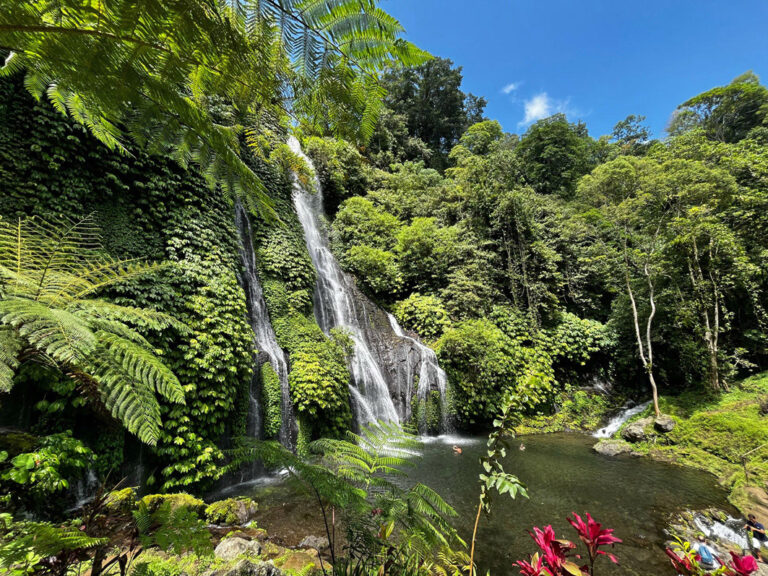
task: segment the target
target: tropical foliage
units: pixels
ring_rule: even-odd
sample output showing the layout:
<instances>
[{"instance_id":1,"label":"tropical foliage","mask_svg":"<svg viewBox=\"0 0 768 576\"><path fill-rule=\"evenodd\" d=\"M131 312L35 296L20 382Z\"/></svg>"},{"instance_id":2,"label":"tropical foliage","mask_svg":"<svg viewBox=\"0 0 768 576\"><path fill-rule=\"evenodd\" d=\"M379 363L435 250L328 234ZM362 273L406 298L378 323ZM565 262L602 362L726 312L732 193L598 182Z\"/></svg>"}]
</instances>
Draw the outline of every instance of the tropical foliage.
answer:
<instances>
[{"instance_id":1,"label":"tropical foliage","mask_svg":"<svg viewBox=\"0 0 768 576\"><path fill-rule=\"evenodd\" d=\"M426 55L401 38L402 26L370 0L283 2L272 1L207 3L194 0L171 3L154 1L138 5L133 2L42 1L5 3L0 11L0 41L6 55L2 76L24 72L26 89L37 99L47 97L59 111L81 124L109 148L127 152L129 140L154 152L170 153L185 167L191 160L199 164L210 181L227 187L259 208L268 210L270 203L262 182L239 152L243 135L257 127L273 125L286 113L289 101L311 127L320 129L329 124L360 127L363 138L372 133L383 91L375 76L376 70L390 64L418 64ZM337 115L324 113L330 107Z\"/></svg>"},{"instance_id":2,"label":"tropical foliage","mask_svg":"<svg viewBox=\"0 0 768 576\"><path fill-rule=\"evenodd\" d=\"M184 330L182 325L169 316L149 309L118 305L96 297L97 293L110 286L157 270L158 266L108 258L103 252L91 217L78 221L63 220L50 222L27 219L12 223L0 220L0 319L2 339L0 350L0 390L7 392L12 388L14 371L22 361L35 361L53 364L80 381L83 391L99 401L134 434L147 444L156 444L159 436L160 410L156 394L176 403L184 403L184 392L177 378L157 356L152 346L136 327L162 331L169 327Z\"/></svg>"}]
</instances>

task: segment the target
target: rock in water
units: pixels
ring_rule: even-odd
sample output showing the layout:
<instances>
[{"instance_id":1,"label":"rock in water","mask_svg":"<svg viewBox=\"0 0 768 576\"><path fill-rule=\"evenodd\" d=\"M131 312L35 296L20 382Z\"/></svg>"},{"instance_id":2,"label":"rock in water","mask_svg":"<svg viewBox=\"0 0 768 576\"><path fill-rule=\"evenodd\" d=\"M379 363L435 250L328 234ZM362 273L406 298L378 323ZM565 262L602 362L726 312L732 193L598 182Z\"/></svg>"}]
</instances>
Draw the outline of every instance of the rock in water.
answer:
<instances>
[{"instance_id":1,"label":"rock in water","mask_svg":"<svg viewBox=\"0 0 768 576\"><path fill-rule=\"evenodd\" d=\"M232 537L221 541L215 549L215 556L226 561L231 561L241 555L248 555L257 556L261 551L261 545L256 541L248 540L238 537Z\"/></svg>"},{"instance_id":2,"label":"rock in water","mask_svg":"<svg viewBox=\"0 0 768 576\"><path fill-rule=\"evenodd\" d=\"M642 441L647 438L646 429L653 421L653 418L647 417L636 421L624 427L621 432L621 436L626 440L633 443Z\"/></svg>"},{"instance_id":3,"label":"rock in water","mask_svg":"<svg viewBox=\"0 0 768 576\"><path fill-rule=\"evenodd\" d=\"M630 444L623 440L615 439L605 439L600 441L593 446L594 451L600 454L608 456L615 456L626 453L631 453L633 450Z\"/></svg>"},{"instance_id":4,"label":"rock in water","mask_svg":"<svg viewBox=\"0 0 768 576\"><path fill-rule=\"evenodd\" d=\"M325 537L313 536L311 535L306 537L300 542L299 547L302 548L310 548L318 550L322 550L329 547L329 540Z\"/></svg>"},{"instance_id":5,"label":"rock in water","mask_svg":"<svg viewBox=\"0 0 768 576\"><path fill-rule=\"evenodd\" d=\"M667 415L661 415L654 420L654 428L658 431L662 433L667 433L673 430L676 426L676 422L671 416Z\"/></svg>"}]
</instances>

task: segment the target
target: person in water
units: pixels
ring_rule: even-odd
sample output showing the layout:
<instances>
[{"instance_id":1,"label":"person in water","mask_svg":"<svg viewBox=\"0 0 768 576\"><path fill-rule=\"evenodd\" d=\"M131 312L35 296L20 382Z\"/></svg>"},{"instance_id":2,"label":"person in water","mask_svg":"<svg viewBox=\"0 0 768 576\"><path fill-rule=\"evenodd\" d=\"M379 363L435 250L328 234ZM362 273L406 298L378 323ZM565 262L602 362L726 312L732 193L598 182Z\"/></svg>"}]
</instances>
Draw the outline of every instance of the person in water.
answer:
<instances>
[{"instance_id":1,"label":"person in water","mask_svg":"<svg viewBox=\"0 0 768 576\"><path fill-rule=\"evenodd\" d=\"M763 559L761 549L764 548L768 548L768 538L764 525L759 522L754 514L749 514L747 523L744 527L750 537L751 543L757 559L761 562L765 562Z\"/></svg>"},{"instance_id":2,"label":"person in water","mask_svg":"<svg viewBox=\"0 0 768 576\"><path fill-rule=\"evenodd\" d=\"M699 561L701 566L706 570L714 569L716 565L715 562L717 555L707 542L705 537L703 534L699 534L697 539L698 541L693 545L693 549L698 553L700 559Z\"/></svg>"},{"instance_id":3,"label":"person in water","mask_svg":"<svg viewBox=\"0 0 768 576\"><path fill-rule=\"evenodd\" d=\"M454 445L452 449L453 449L453 452L459 455L463 454L462 453L462 449L459 447L455 445Z\"/></svg>"}]
</instances>

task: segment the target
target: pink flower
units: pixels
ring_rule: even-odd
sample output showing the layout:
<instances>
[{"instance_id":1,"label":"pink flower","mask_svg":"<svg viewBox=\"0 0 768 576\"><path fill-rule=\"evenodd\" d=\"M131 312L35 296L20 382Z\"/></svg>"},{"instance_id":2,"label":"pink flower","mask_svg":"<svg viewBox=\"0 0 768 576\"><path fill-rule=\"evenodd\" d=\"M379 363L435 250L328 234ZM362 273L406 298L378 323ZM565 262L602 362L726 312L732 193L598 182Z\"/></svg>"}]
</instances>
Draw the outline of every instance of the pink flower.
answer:
<instances>
[{"instance_id":1,"label":"pink flower","mask_svg":"<svg viewBox=\"0 0 768 576\"><path fill-rule=\"evenodd\" d=\"M540 557L538 552L531 557L530 563L522 560L515 563L520 567L520 574L524 576L552 576L552 573L543 564L543 557Z\"/></svg>"},{"instance_id":2,"label":"pink flower","mask_svg":"<svg viewBox=\"0 0 768 576\"><path fill-rule=\"evenodd\" d=\"M542 551L544 560L554 574L561 574L564 566L568 563L567 556L567 551L576 547L571 541L557 539L551 525L548 525L542 530L537 527L533 528L534 532L530 535Z\"/></svg>"},{"instance_id":3,"label":"pink flower","mask_svg":"<svg viewBox=\"0 0 768 576\"><path fill-rule=\"evenodd\" d=\"M754 557L749 555L741 556L731 551L731 560L728 565L729 570L725 573L729 576L748 576L758 570L757 562Z\"/></svg>"},{"instance_id":4,"label":"pink flower","mask_svg":"<svg viewBox=\"0 0 768 576\"><path fill-rule=\"evenodd\" d=\"M575 512L571 514L575 517L567 520L578 533L580 539L587 547L591 565L598 555L607 555L614 563L618 563L617 558L612 554L599 549L601 546L612 545L623 541L612 535L614 529L603 529L602 524L595 521L588 512L586 513L587 523Z\"/></svg>"}]
</instances>

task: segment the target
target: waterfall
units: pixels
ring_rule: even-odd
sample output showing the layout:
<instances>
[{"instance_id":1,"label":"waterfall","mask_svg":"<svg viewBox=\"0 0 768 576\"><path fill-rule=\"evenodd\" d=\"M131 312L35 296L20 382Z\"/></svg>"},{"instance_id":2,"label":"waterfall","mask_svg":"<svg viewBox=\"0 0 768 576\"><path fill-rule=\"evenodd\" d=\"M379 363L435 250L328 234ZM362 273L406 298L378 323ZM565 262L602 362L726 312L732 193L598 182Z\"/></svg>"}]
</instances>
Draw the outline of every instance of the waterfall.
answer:
<instances>
[{"instance_id":1,"label":"waterfall","mask_svg":"<svg viewBox=\"0 0 768 576\"><path fill-rule=\"evenodd\" d=\"M99 487L99 480L93 468L88 468L85 474L76 481L73 492L75 499L75 503L71 510L79 510L92 501L96 495Z\"/></svg>"},{"instance_id":2,"label":"waterfall","mask_svg":"<svg viewBox=\"0 0 768 576\"><path fill-rule=\"evenodd\" d=\"M345 275L331 252L327 235L321 223L324 213L322 205L322 192L318 179L314 179L312 191L308 189L294 176L293 202L300 222L303 228L310 257L317 272L317 281L314 300L315 316L321 328L327 335L333 327L341 327L348 331L354 345L354 354L351 363L352 382L350 389L353 410L358 426L378 420L398 422L400 418L392 400L382 367L377 363L363 325L366 313L357 309L350 279ZM304 159L310 167L314 168L312 162L303 152L297 139L290 136L288 143L293 152Z\"/></svg>"},{"instance_id":3,"label":"waterfall","mask_svg":"<svg viewBox=\"0 0 768 576\"><path fill-rule=\"evenodd\" d=\"M594 433L593 436L599 438L608 438L612 436L620 429L622 425L632 417L640 413L652 403L648 400L647 402L624 409L611 419L607 425Z\"/></svg>"},{"instance_id":4,"label":"waterfall","mask_svg":"<svg viewBox=\"0 0 768 576\"><path fill-rule=\"evenodd\" d=\"M446 392L447 388L447 376L438 363L436 355L433 350L416 339L406 335L394 316L388 312L387 314L391 327L397 336L410 342L418 352L420 358L419 377L417 391L417 400L426 404L430 390L437 390L440 396L441 432L445 433L450 431L448 416ZM406 370L408 381L412 382L414 377L413 368L408 358ZM426 432L426 422L425 417L423 413L417 423L420 432Z\"/></svg>"},{"instance_id":5,"label":"waterfall","mask_svg":"<svg viewBox=\"0 0 768 576\"><path fill-rule=\"evenodd\" d=\"M244 268L241 282L245 291L249 318L258 350L266 355L268 361L279 378L281 393L281 425L279 433L279 440L282 445L290 449L294 447L297 430L290 394L287 360L283 351L278 344L269 317L260 282L257 274L255 252L253 247L251 223L247 213L241 203L236 202L236 224L241 237L240 254ZM251 436L260 437L262 428L259 386L261 379L259 367L256 366L249 391L250 401L248 420L248 432Z\"/></svg>"}]
</instances>

